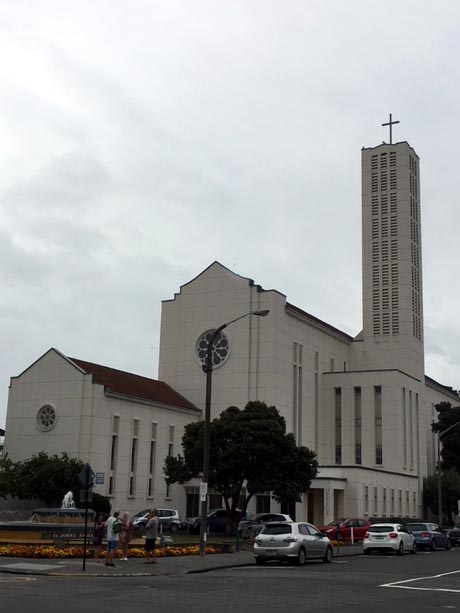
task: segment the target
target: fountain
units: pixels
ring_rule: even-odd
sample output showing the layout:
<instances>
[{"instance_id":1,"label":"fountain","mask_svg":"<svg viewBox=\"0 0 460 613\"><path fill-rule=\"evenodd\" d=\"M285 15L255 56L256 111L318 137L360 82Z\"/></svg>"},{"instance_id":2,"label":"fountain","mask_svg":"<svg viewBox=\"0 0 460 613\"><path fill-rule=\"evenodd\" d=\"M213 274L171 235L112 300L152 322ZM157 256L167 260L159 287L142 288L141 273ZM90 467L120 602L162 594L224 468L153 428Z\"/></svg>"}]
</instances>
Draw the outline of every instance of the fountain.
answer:
<instances>
[{"instance_id":1,"label":"fountain","mask_svg":"<svg viewBox=\"0 0 460 613\"><path fill-rule=\"evenodd\" d=\"M53 543L59 546L63 546L73 540L79 540L84 538L85 509L76 509L72 491L68 491L64 497L60 508L38 508L33 510L29 519L20 521L0 521L0 543L17 543L42 544ZM95 513L92 509L88 509L88 525L94 524Z\"/></svg>"}]
</instances>

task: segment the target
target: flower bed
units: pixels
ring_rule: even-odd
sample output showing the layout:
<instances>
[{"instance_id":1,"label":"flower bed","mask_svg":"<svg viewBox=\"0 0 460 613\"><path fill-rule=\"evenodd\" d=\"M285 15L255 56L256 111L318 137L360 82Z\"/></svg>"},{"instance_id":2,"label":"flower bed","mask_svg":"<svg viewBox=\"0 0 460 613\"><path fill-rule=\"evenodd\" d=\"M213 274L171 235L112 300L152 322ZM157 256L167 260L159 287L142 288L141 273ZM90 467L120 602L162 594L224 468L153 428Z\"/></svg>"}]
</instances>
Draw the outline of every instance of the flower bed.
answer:
<instances>
[{"instance_id":1,"label":"flower bed","mask_svg":"<svg viewBox=\"0 0 460 613\"><path fill-rule=\"evenodd\" d=\"M53 545L16 545L0 545L0 557L39 558L47 558L51 559L62 558L83 558L83 547L73 547L59 548ZM169 546L155 549L157 557L181 556L192 555L198 555L200 550L199 545L194 546L180 547ZM129 549L129 557L134 558L141 558L145 557L145 552L144 548L134 547ZM221 553L221 549L216 546L208 546L206 548L206 554L214 554ZM87 557L92 557L93 553L92 546L87 549ZM114 557L121 557L121 551L117 551ZM100 557L105 556L105 550L101 550Z\"/></svg>"}]
</instances>

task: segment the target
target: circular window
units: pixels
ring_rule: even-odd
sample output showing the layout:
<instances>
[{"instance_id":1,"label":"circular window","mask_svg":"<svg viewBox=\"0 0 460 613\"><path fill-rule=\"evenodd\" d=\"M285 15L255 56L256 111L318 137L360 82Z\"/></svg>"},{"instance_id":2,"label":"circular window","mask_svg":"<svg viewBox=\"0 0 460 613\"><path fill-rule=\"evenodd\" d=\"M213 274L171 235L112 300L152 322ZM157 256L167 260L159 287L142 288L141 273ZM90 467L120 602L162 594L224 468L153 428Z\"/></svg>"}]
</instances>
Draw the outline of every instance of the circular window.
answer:
<instances>
[{"instance_id":1,"label":"circular window","mask_svg":"<svg viewBox=\"0 0 460 613\"><path fill-rule=\"evenodd\" d=\"M50 405L46 405L41 407L37 414L37 425L40 430L45 431L49 431L55 426L57 418L56 412L54 408Z\"/></svg>"},{"instance_id":2,"label":"circular window","mask_svg":"<svg viewBox=\"0 0 460 613\"><path fill-rule=\"evenodd\" d=\"M229 354L229 343L228 339L224 333L220 332L215 340L213 344L211 355L212 366L215 367L221 366L226 360ZM214 333L214 330L209 330L200 337L197 343L196 349L196 353L202 364L206 365L208 346Z\"/></svg>"}]
</instances>

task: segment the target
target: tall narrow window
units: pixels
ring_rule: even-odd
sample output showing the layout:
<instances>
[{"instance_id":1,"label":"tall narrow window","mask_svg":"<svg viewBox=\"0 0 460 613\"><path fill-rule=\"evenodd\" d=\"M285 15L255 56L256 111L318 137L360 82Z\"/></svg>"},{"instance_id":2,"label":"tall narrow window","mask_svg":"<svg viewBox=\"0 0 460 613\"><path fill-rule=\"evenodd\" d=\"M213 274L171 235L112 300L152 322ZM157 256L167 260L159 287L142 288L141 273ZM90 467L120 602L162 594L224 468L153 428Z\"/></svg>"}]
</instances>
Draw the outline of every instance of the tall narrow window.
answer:
<instances>
[{"instance_id":1,"label":"tall narrow window","mask_svg":"<svg viewBox=\"0 0 460 613\"><path fill-rule=\"evenodd\" d=\"M119 427L120 417L114 414L112 421L112 429L111 446L110 459L109 474L108 493L110 497L115 493L117 461L118 453L118 445Z\"/></svg>"},{"instance_id":2,"label":"tall narrow window","mask_svg":"<svg viewBox=\"0 0 460 613\"><path fill-rule=\"evenodd\" d=\"M375 422L375 463L379 465L383 464L382 432L382 395L381 386L374 386L374 400Z\"/></svg>"},{"instance_id":3,"label":"tall narrow window","mask_svg":"<svg viewBox=\"0 0 460 613\"><path fill-rule=\"evenodd\" d=\"M293 433L298 444L301 445L302 425L302 372L303 346L295 341L293 347Z\"/></svg>"},{"instance_id":4,"label":"tall narrow window","mask_svg":"<svg viewBox=\"0 0 460 613\"><path fill-rule=\"evenodd\" d=\"M137 463L138 455L138 446L139 424L139 419L133 419L132 426L131 452L130 459L129 486L128 495L131 497L135 497L136 487Z\"/></svg>"},{"instance_id":5,"label":"tall narrow window","mask_svg":"<svg viewBox=\"0 0 460 613\"><path fill-rule=\"evenodd\" d=\"M403 467L407 467L408 452L407 451L407 418L406 395L406 391L404 387L402 389L402 425L403 447Z\"/></svg>"},{"instance_id":6,"label":"tall narrow window","mask_svg":"<svg viewBox=\"0 0 460 613\"><path fill-rule=\"evenodd\" d=\"M334 393L335 391L335 464L342 464L342 407L341 388L335 388Z\"/></svg>"},{"instance_id":7,"label":"tall narrow window","mask_svg":"<svg viewBox=\"0 0 460 613\"><path fill-rule=\"evenodd\" d=\"M361 387L354 387L354 422L355 444L355 464L362 464L362 427L361 404Z\"/></svg>"},{"instance_id":8,"label":"tall narrow window","mask_svg":"<svg viewBox=\"0 0 460 613\"><path fill-rule=\"evenodd\" d=\"M156 450L157 428L157 424L152 422L151 427L150 447L149 454L148 476L147 491L147 497L152 498L154 494L155 475L156 459Z\"/></svg>"},{"instance_id":9,"label":"tall narrow window","mask_svg":"<svg viewBox=\"0 0 460 613\"><path fill-rule=\"evenodd\" d=\"M168 428L168 454L167 452L168 457L174 455L174 444L175 430L175 426L171 424ZM169 498L170 496L170 485L171 484L167 483L166 488L166 497Z\"/></svg>"},{"instance_id":10,"label":"tall narrow window","mask_svg":"<svg viewBox=\"0 0 460 613\"><path fill-rule=\"evenodd\" d=\"M314 400L315 422L315 451L318 452L319 442L319 371L319 352L315 352L314 357L314 368L315 372L314 375Z\"/></svg>"},{"instance_id":11,"label":"tall narrow window","mask_svg":"<svg viewBox=\"0 0 460 613\"><path fill-rule=\"evenodd\" d=\"M410 468L413 469L414 467L414 450L413 427L414 422L413 417L414 410L413 412L413 395L411 391L409 391L409 446Z\"/></svg>"}]
</instances>

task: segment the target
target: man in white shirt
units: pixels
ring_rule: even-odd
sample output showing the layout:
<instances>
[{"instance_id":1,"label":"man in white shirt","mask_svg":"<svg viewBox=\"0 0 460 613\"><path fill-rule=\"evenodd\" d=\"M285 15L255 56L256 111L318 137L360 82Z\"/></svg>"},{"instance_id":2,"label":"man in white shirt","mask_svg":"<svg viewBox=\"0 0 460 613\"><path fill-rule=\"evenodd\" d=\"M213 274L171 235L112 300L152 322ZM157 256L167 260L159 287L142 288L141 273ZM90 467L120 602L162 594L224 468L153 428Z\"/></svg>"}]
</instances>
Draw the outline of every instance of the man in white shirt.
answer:
<instances>
[{"instance_id":1,"label":"man in white shirt","mask_svg":"<svg viewBox=\"0 0 460 613\"><path fill-rule=\"evenodd\" d=\"M107 546L105 566L116 566L113 562L113 556L118 546L119 532L122 530L118 530L117 526L120 523L118 518L120 514L120 510L115 510L112 517L111 515L105 523L107 531ZM114 530L114 524L118 524L115 526Z\"/></svg>"}]
</instances>

